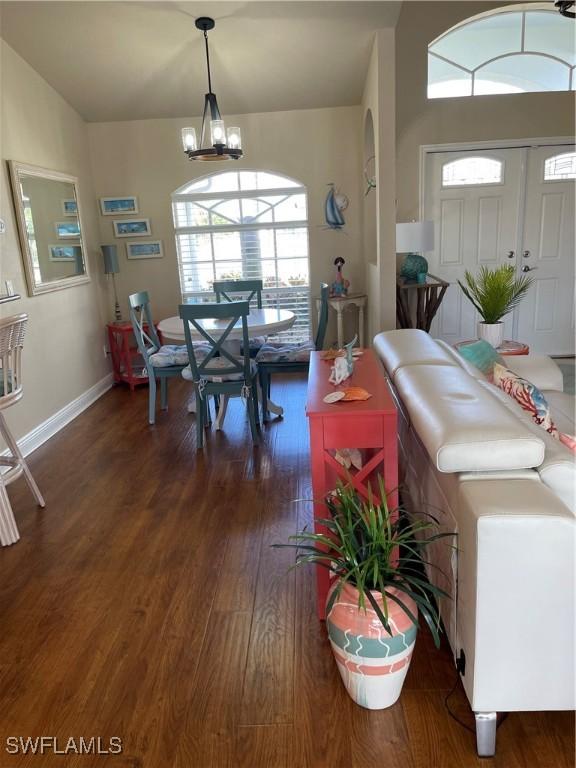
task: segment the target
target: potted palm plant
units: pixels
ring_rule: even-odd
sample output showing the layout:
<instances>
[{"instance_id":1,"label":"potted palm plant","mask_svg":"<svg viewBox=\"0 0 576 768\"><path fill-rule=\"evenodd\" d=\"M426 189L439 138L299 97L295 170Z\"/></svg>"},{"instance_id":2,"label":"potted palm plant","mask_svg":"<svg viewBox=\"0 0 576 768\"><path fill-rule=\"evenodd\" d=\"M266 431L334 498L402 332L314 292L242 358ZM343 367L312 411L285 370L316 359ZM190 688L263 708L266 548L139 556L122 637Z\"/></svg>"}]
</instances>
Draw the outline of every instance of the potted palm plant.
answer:
<instances>
[{"instance_id":1,"label":"potted palm plant","mask_svg":"<svg viewBox=\"0 0 576 768\"><path fill-rule=\"evenodd\" d=\"M473 276L469 271L465 271L465 284L458 282L465 295L471 302L482 318L478 325L478 337L488 342L495 348L499 347L503 339L503 324L500 320L515 308L520 302L528 290L532 282L531 278L527 276L516 277L515 267L511 265L502 265L494 269L482 266L477 277Z\"/></svg>"},{"instance_id":2,"label":"potted palm plant","mask_svg":"<svg viewBox=\"0 0 576 768\"><path fill-rule=\"evenodd\" d=\"M437 521L430 517L414 519L398 509L390 510L381 477L378 500L371 493L365 501L351 485L339 484L326 500L329 516L319 521L327 533L300 532L289 538L295 543L275 545L297 549L295 567L309 562L332 570L333 582L327 598L326 623L331 646L345 687L355 702L369 709L381 709L392 705L399 697L415 644L419 613L425 619L438 648L441 628L436 598L449 597L447 593L427 580L423 568L426 563L422 556L430 542L453 534L437 532Z\"/></svg>"}]
</instances>

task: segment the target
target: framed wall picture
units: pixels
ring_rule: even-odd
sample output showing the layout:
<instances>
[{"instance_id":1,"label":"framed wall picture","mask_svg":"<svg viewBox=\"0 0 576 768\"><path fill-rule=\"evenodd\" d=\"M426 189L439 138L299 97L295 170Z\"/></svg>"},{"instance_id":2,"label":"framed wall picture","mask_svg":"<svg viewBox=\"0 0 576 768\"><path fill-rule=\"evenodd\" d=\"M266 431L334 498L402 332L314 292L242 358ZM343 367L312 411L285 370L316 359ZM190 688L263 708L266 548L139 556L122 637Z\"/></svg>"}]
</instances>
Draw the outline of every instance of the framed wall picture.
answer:
<instances>
[{"instance_id":1,"label":"framed wall picture","mask_svg":"<svg viewBox=\"0 0 576 768\"><path fill-rule=\"evenodd\" d=\"M130 259L138 259L159 258L163 257L163 250L162 241L151 241L147 242L126 242L127 258Z\"/></svg>"},{"instance_id":2,"label":"framed wall picture","mask_svg":"<svg viewBox=\"0 0 576 768\"><path fill-rule=\"evenodd\" d=\"M62 199L62 215L66 217L78 217L78 212L77 201L74 199Z\"/></svg>"},{"instance_id":3,"label":"framed wall picture","mask_svg":"<svg viewBox=\"0 0 576 768\"><path fill-rule=\"evenodd\" d=\"M64 239L69 238L80 238L80 225L77 218L73 220L55 223L55 230L58 238Z\"/></svg>"},{"instance_id":4,"label":"framed wall picture","mask_svg":"<svg viewBox=\"0 0 576 768\"><path fill-rule=\"evenodd\" d=\"M119 215L124 215L135 214L139 212L137 197L133 196L127 196L125 197L104 197L100 198L100 207L102 216Z\"/></svg>"},{"instance_id":5,"label":"framed wall picture","mask_svg":"<svg viewBox=\"0 0 576 768\"><path fill-rule=\"evenodd\" d=\"M144 237L152 235L150 221L151 220L147 219L130 219L117 221L113 221L114 234L116 238L125 237Z\"/></svg>"},{"instance_id":6,"label":"framed wall picture","mask_svg":"<svg viewBox=\"0 0 576 768\"><path fill-rule=\"evenodd\" d=\"M66 245L60 244L52 244L48 246L49 252L49 260L53 262L75 262L82 259L82 248L80 244L70 244Z\"/></svg>"}]
</instances>

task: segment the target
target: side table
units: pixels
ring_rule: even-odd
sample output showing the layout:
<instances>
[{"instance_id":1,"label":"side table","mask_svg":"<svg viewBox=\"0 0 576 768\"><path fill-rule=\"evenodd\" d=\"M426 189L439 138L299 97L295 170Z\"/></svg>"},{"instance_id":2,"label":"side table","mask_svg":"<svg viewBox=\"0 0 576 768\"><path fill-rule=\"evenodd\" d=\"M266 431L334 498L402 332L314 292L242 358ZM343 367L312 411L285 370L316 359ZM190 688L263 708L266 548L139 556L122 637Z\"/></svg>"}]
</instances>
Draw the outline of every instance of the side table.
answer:
<instances>
[{"instance_id":1,"label":"side table","mask_svg":"<svg viewBox=\"0 0 576 768\"><path fill-rule=\"evenodd\" d=\"M503 356L508 356L529 355L529 347L526 343L510 340L504 340L500 346L496 348L498 353ZM478 340L467 340L455 343L453 347L457 350L461 347L474 343Z\"/></svg>"},{"instance_id":2,"label":"side table","mask_svg":"<svg viewBox=\"0 0 576 768\"><path fill-rule=\"evenodd\" d=\"M353 374L343 383L344 387L355 386L365 388L373 396L367 400L326 404L322 398L336 389L328 380L330 372L330 361L323 360L320 352L311 352L306 410L309 423L315 530L318 534L327 532L318 521L328 515L323 499L339 482L351 483L358 493L367 500L369 491L378 503L378 475L383 476L385 492L392 510L398 508L397 413L388 382L373 350L365 349L363 355L355 362ZM330 572L321 566L316 566L318 616L321 620L325 619L325 604L330 585ZM346 469L335 459L335 451L341 448L359 448L364 463L361 470Z\"/></svg>"},{"instance_id":3,"label":"side table","mask_svg":"<svg viewBox=\"0 0 576 768\"><path fill-rule=\"evenodd\" d=\"M442 301L448 287L449 283L431 274L427 274L425 283L410 282L398 275L396 279L396 311L398 328L417 328L429 332L432 321ZM415 301L416 305L414 319L414 295L416 295Z\"/></svg>"},{"instance_id":4,"label":"side table","mask_svg":"<svg viewBox=\"0 0 576 768\"><path fill-rule=\"evenodd\" d=\"M149 383L147 375L142 375L144 364L142 357L134 344L133 329L130 322L121 321L107 324L108 341L112 360L114 380L117 383L124 382L129 384L131 391L134 391L136 385Z\"/></svg>"},{"instance_id":5,"label":"side table","mask_svg":"<svg viewBox=\"0 0 576 768\"><path fill-rule=\"evenodd\" d=\"M358 309L358 327L359 347L365 348L364 329L364 312L367 301L367 295L361 294L350 294L344 297L330 297L327 304L337 313L337 340L338 348L344 347L343 312L347 307L355 305ZM320 299L316 298L317 309L319 310L320 306Z\"/></svg>"}]
</instances>

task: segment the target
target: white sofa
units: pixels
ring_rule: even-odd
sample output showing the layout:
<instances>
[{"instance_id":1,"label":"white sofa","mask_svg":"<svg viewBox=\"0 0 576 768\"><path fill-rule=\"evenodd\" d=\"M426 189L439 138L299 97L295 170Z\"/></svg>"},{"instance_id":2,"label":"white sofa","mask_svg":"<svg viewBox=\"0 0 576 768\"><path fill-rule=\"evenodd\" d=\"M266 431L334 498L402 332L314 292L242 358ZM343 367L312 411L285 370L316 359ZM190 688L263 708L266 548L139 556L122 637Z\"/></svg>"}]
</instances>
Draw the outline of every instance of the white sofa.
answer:
<instances>
[{"instance_id":1,"label":"white sofa","mask_svg":"<svg viewBox=\"0 0 576 768\"><path fill-rule=\"evenodd\" d=\"M574 632L575 515L576 466L573 453L542 429L508 396L487 381L483 374L448 345L419 330L408 329L379 333L373 343L391 381L399 409L399 446L402 482L408 493L404 501L415 511L422 510L435 514L443 529L456 532L457 550L443 544L434 545L431 559L445 574L429 569L429 577L449 591L453 599L443 601L440 611L469 702L476 715L478 754L494 755L497 712L574 709L575 705ZM574 435L574 398L563 392L562 372L549 357L505 357L507 366L540 387L551 405L552 414L560 430Z\"/></svg>"}]
</instances>

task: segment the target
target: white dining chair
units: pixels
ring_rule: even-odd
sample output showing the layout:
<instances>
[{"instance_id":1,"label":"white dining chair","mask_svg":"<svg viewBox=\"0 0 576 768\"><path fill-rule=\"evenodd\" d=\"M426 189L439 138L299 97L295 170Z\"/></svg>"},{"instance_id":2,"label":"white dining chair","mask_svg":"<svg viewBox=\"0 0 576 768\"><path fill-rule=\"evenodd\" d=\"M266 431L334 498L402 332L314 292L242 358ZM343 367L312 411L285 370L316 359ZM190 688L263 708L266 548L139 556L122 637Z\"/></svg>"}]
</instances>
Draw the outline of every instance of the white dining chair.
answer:
<instances>
[{"instance_id":1,"label":"white dining chair","mask_svg":"<svg viewBox=\"0 0 576 768\"><path fill-rule=\"evenodd\" d=\"M18 445L16 440L9 429L2 412L23 397L21 356L28 318L27 314L19 314L0 320L0 433L6 443L8 451L0 454L0 467L8 467L0 472L0 545L5 546L13 544L20 538L6 488L8 484L23 474L39 506L44 508L45 502Z\"/></svg>"}]
</instances>

